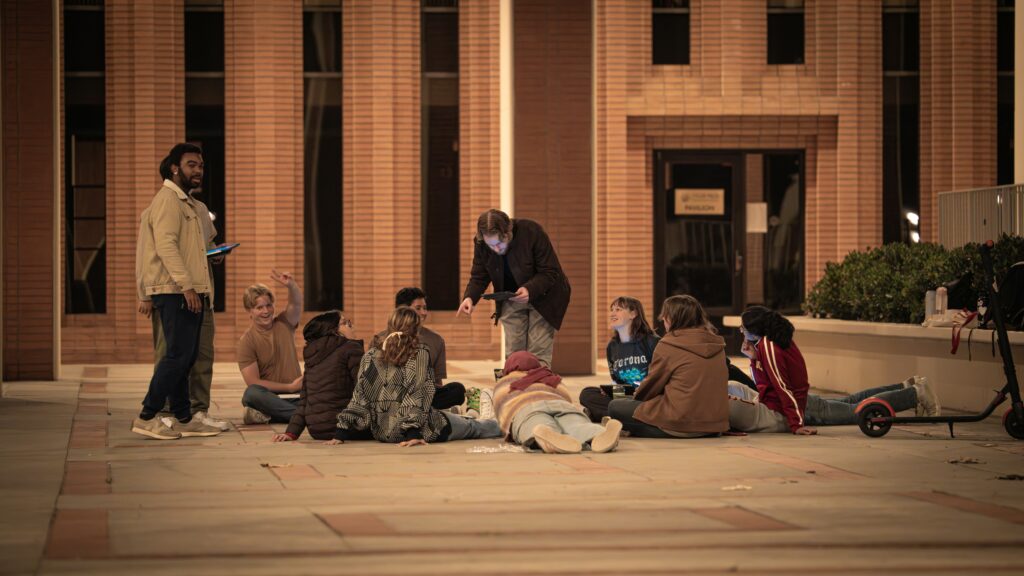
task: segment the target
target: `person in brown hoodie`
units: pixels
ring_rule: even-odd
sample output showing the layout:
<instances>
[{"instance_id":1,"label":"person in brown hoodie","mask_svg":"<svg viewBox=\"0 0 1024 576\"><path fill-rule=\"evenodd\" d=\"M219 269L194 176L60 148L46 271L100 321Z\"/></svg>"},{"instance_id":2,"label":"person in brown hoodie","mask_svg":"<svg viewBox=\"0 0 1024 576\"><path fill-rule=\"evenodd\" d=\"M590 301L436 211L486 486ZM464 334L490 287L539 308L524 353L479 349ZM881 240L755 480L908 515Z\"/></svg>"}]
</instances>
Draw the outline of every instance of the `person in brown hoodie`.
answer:
<instances>
[{"instance_id":1,"label":"person in brown hoodie","mask_svg":"<svg viewBox=\"0 0 1024 576\"><path fill-rule=\"evenodd\" d=\"M335 433L338 414L347 407L352 397L364 349L362 340L356 340L352 322L338 311L334 310L316 316L307 323L303 331L306 344L303 352L305 369L298 406L290 419L286 432L274 436L274 442L297 440L304 429L308 429L311 437L318 440L330 440Z\"/></svg>"},{"instance_id":2,"label":"person in brown hoodie","mask_svg":"<svg viewBox=\"0 0 1024 576\"><path fill-rule=\"evenodd\" d=\"M654 351L648 373L632 397L612 400L608 407L609 417L620 421L631 436L661 438L686 438L714 436L729 430L729 410L727 394L728 370L725 360L725 341L717 335L700 303L690 295L676 295L665 300L659 320L663 323L666 333Z\"/></svg>"}]
</instances>

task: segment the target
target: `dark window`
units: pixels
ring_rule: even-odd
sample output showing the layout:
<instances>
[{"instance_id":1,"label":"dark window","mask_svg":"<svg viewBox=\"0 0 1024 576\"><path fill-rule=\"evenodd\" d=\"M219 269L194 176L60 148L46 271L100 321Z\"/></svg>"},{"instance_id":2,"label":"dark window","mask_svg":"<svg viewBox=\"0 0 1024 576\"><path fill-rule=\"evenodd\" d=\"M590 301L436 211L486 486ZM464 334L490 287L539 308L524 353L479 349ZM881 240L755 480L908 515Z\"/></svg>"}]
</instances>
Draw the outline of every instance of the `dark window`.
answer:
<instances>
[{"instance_id":1,"label":"dark window","mask_svg":"<svg viewBox=\"0 0 1024 576\"><path fill-rule=\"evenodd\" d=\"M688 65L690 61L690 0L653 0L652 15L652 60L654 65Z\"/></svg>"},{"instance_id":2,"label":"dark window","mask_svg":"<svg viewBox=\"0 0 1024 576\"><path fill-rule=\"evenodd\" d=\"M918 9L913 6L890 7L887 3L883 13L882 21L883 43L883 71L890 72L910 71L919 72L920 52L919 34L920 22L920 15Z\"/></svg>"},{"instance_id":3,"label":"dark window","mask_svg":"<svg viewBox=\"0 0 1024 576\"><path fill-rule=\"evenodd\" d=\"M92 6L85 2L66 2L64 9L64 184L65 206L65 314L104 313L106 309L105 97L105 77L104 12L102 6Z\"/></svg>"},{"instance_id":4,"label":"dark window","mask_svg":"<svg viewBox=\"0 0 1024 576\"><path fill-rule=\"evenodd\" d=\"M1014 150L1013 146L1014 134L1014 45L1015 41L1014 30L1014 0L999 0L997 7L997 184L1014 184Z\"/></svg>"},{"instance_id":5,"label":"dark window","mask_svg":"<svg viewBox=\"0 0 1024 576\"><path fill-rule=\"evenodd\" d=\"M804 0L768 0L767 7L767 64L772 65L804 64L805 36L805 23Z\"/></svg>"},{"instance_id":6,"label":"dark window","mask_svg":"<svg viewBox=\"0 0 1024 576\"><path fill-rule=\"evenodd\" d=\"M308 2L303 14L304 126L304 239L305 305L308 310L322 311L343 308L342 199L342 55L341 1L328 5L322 2L314 7Z\"/></svg>"},{"instance_id":7,"label":"dark window","mask_svg":"<svg viewBox=\"0 0 1024 576\"><path fill-rule=\"evenodd\" d=\"M997 70L1010 72L1014 71L1014 0L999 0L997 8Z\"/></svg>"},{"instance_id":8,"label":"dark window","mask_svg":"<svg viewBox=\"0 0 1024 576\"><path fill-rule=\"evenodd\" d=\"M768 307L786 313L800 313L804 288L803 274L804 268L804 235L802 165L802 153L769 153L764 155L764 197L767 204L768 226L764 249L764 301Z\"/></svg>"},{"instance_id":9,"label":"dark window","mask_svg":"<svg viewBox=\"0 0 1024 576\"><path fill-rule=\"evenodd\" d=\"M883 242L920 242L920 208L919 173L920 151L919 136L920 118L919 71L919 43L920 13L916 0L884 0L882 18L883 55Z\"/></svg>"},{"instance_id":10,"label":"dark window","mask_svg":"<svg viewBox=\"0 0 1024 576\"><path fill-rule=\"evenodd\" d=\"M434 309L453 310L458 307L460 294L459 189L459 71L458 6L455 0L430 0L423 2L421 20L421 56L422 80L421 112L422 212L422 286L429 298L428 304Z\"/></svg>"},{"instance_id":11,"label":"dark window","mask_svg":"<svg viewBox=\"0 0 1024 576\"><path fill-rule=\"evenodd\" d=\"M225 107L224 84L224 12L222 3L214 0L187 0L185 6L185 137L188 142L197 144L203 148L204 176L202 191L195 196L207 205L218 231L214 243L225 243L228 236L226 212L225 183ZM222 264L212 266L214 285L214 311L223 312L229 299L226 293L225 270L231 259L229 255Z\"/></svg>"}]
</instances>

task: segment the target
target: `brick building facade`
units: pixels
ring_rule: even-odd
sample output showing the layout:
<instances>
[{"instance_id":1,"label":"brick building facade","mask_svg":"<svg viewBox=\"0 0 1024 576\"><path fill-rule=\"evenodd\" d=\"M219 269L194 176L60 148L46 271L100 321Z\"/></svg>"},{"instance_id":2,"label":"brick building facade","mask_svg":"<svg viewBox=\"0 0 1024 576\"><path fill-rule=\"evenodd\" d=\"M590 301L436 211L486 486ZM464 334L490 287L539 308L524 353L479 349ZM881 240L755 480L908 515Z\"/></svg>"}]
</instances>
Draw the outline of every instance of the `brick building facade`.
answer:
<instances>
[{"instance_id":1,"label":"brick building facade","mask_svg":"<svg viewBox=\"0 0 1024 576\"><path fill-rule=\"evenodd\" d=\"M617 294L639 296L653 318L659 299L680 285L724 287L734 295L716 306L720 314L769 299L774 240L752 221L772 212L772 166L797 165L798 215L788 262L797 300L820 276L827 262L883 241L884 98L883 2L726 0L668 1L632 0L465 0L455 1L340 0L341 44L341 137L340 268L343 308L365 337L382 328L398 287L423 284L430 257L424 262L424 77L421 33L426 6L457 11L457 72L457 76L458 287L468 280L476 215L493 206L544 224L573 286L573 302L556 342L555 368L567 373L589 373L605 348L607 305ZM134 254L139 215L159 185L156 166L169 148L186 137L186 9L197 5L223 13L223 69L188 77L223 78L223 222L229 241L242 243L224 268L223 311L216 314L216 360L232 361L237 340L249 322L240 297L245 285L266 279L271 268L294 271L304 283L304 187L304 29L307 11L331 3L269 0L75 2L102 11L104 48L104 290L102 312L74 313L68 309L67 194L63 16L72 4L3 0L3 362L5 379L52 378L59 363L149 362L152 358L150 323L135 311ZM996 0L923 0L895 3L919 21L919 201L922 239L936 240L935 196L939 191L996 184ZM447 337L449 358L499 358L501 338L485 302L470 321L437 309L427 325ZM725 204L707 223L678 212L679 166L720 174L712 184L692 184ZM721 256L700 282L672 267L674 236L712 232L724 236L705 245ZM765 57L772 12L801 15L803 35L799 63L771 65ZM656 64L656 14L675 14L688 24L687 64ZM512 123L502 134L503 105L510 107Z\"/></svg>"}]
</instances>

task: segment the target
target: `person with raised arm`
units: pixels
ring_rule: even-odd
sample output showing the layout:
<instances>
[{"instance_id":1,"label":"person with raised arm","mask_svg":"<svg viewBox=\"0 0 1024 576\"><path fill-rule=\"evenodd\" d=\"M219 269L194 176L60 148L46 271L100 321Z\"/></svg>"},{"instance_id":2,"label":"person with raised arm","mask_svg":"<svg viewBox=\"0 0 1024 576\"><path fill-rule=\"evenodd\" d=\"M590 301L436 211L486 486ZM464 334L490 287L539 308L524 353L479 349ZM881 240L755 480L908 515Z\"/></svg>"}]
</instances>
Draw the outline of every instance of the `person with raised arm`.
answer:
<instances>
[{"instance_id":1,"label":"person with raised arm","mask_svg":"<svg viewBox=\"0 0 1024 576\"><path fill-rule=\"evenodd\" d=\"M265 285L257 283L248 287L243 296L243 306L250 316L251 324L238 342L237 359L240 372L247 387L242 397L242 404L245 408L243 420L247 424L265 424L271 422L288 423L296 408L299 398L280 398L281 394L298 394L302 386L302 373L299 364L294 341L294 333L301 318L303 303L302 291L291 274L272 270L271 280L288 290L288 304L282 312L276 313L274 293Z\"/></svg>"}]
</instances>

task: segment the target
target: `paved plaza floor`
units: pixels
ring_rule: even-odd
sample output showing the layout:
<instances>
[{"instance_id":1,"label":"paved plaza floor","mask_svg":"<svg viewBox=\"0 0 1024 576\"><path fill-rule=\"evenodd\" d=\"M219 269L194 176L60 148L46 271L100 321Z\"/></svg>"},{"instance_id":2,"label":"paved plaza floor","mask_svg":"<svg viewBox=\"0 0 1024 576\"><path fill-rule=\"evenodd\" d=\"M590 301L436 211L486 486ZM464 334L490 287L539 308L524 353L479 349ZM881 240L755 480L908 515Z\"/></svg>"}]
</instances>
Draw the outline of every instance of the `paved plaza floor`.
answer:
<instances>
[{"instance_id":1,"label":"paved plaza floor","mask_svg":"<svg viewBox=\"0 0 1024 576\"><path fill-rule=\"evenodd\" d=\"M1007 437L997 419L958 427L953 440L942 425L900 426L883 439L866 438L853 426L820 429L819 436L768 435L692 440L623 439L618 452L606 454L552 455L519 452L500 441L466 441L407 448L365 441L330 447L305 436L297 443L271 443L272 434L285 426L243 426L241 420L242 380L232 364L217 364L212 413L230 419L236 427L217 437L158 442L129 433L129 421L137 412L151 371L149 366L65 367L62 382L6 382L0 405L0 573L190 574L757 574L1024 573L1024 443ZM491 362L449 362L450 379L486 384ZM573 390L605 380L597 377L567 379Z\"/></svg>"}]
</instances>

